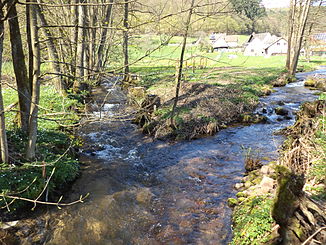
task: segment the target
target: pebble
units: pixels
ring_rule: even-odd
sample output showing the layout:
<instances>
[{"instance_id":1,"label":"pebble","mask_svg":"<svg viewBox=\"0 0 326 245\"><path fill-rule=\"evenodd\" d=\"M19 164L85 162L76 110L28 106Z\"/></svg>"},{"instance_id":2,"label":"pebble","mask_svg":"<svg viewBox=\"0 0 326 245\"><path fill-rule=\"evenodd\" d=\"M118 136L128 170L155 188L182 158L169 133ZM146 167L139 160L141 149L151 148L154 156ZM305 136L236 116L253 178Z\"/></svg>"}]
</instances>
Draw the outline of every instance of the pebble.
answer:
<instances>
[{"instance_id":1,"label":"pebble","mask_svg":"<svg viewBox=\"0 0 326 245\"><path fill-rule=\"evenodd\" d=\"M238 190L242 188L243 186L244 188L244 183L236 183L234 187L237 191Z\"/></svg>"}]
</instances>

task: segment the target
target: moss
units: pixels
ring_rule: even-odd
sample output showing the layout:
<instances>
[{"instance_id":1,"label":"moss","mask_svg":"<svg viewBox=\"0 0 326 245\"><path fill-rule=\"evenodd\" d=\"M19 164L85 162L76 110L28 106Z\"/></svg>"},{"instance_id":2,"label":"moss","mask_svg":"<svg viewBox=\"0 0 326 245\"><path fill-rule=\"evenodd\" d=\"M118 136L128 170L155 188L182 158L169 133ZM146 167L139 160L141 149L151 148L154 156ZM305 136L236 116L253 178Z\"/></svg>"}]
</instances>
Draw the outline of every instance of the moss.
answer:
<instances>
[{"instance_id":1,"label":"moss","mask_svg":"<svg viewBox=\"0 0 326 245\"><path fill-rule=\"evenodd\" d=\"M305 240L301 238L305 237L305 234L302 226L301 225L299 220L295 219L294 218L291 226L291 228L296 235L300 240Z\"/></svg>"},{"instance_id":2,"label":"moss","mask_svg":"<svg viewBox=\"0 0 326 245\"><path fill-rule=\"evenodd\" d=\"M240 203L244 202L247 198L245 197L239 197L238 199L238 203Z\"/></svg>"},{"instance_id":3,"label":"moss","mask_svg":"<svg viewBox=\"0 0 326 245\"><path fill-rule=\"evenodd\" d=\"M234 198L230 198L229 197L228 202L229 207L234 207L238 204L238 200Z\"/></svg>"},{"instance_id":4,"label":"moss","mask_svg":"<svg viewBox=\"0 0 326 245\"><path fill-rule=\"evenodd\" d=\"M257 185L262 181L263 177L264 176L259 176L254 179L252 181L253 184Z\"/></svg>"},{"instance_id":5,"label":"moss","mask_svg":"<svg viewBox=\"0 0 326 245\"><path fill-rule=\"evenodd\" d=\"M248 195L243 192L239 192L235 195L239 198L242 197L248 197L246 196Z\"/></svg>"},{"instance_id":6,"label":"moss","mask_svg":"<svg viewBox=\"0 0 326 245\"><path fill-rule=\"evenodd\" d=\"M304 86L313 87L315 87L316 83L317 82L313 79L309 78L310 79L305 80Z\"/></svg>"},{"instance_id":7,"label":"moss","mask_svg":"<svg viewBox=\"0 0 326 245\"><path fill-rule=\"evenodd\" d=\"M303 177L294 175L289 169L284 166L277 165L275 169L278 176L277 179L278 183L278 187L272 210L272 215L276 222L281 225L286 225L289 219L298 205L298 198L302 193L302 189L304 184Z\"/></svg>"}]
</instances>

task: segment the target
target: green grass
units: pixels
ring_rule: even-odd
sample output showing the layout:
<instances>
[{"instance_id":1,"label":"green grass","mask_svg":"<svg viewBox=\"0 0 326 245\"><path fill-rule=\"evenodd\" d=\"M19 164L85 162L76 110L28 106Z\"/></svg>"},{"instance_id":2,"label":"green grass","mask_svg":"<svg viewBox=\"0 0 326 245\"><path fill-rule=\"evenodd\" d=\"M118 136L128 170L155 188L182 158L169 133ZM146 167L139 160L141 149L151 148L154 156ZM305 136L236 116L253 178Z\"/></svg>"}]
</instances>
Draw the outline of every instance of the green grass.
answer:
<instances>
[{"instance_id":1,"label":"green grass","mask_svg":"<svg viewBox=\"0 0 326 245\"><path fill-rule=\"evenodd\" d=\"M7 76L14 77L14 72L13 63L11 62L4 62L2 65L2 75ZM49 70L50 64L46 63L42 63L44 64L41 64L41 73L43 73Z\"/></svg>"},{"instance_id":2,"label":"green grass","mask_svg":"<svg viewBox=\"0 0 326 245\"><path fill-rule=\"evenodd\" d=\"M316 133L315 137L313 140L316 150L313 154L318 159L313 162L313 163L309 172L309 177L310 179L314 179L316 183L322 183L326 186L326 118L322 116L318 119L318 129ZM312 196L316 199L322 200L326 201L326 192L323 186L317 187L313 190L314 195Z\"/></svg>"},{"instance_id":3,"label":"green grass","mask_svg":"<svg viewBox=\"0 0 326 245\"><path fill-rule=\"evenodd\" d=\"M48 178L55 167L55 170L52 178L49 183L49 187L50 198L56 196L52 194L58 191L68 183L75 179L78 174L79 165L71 149L68 154L64 154L70 146L76 146L77 140L67 132L62 131L60 125L68 125L77 122L78 116L74 113L73 109L79 106L76 100L60 96L56 91L54 87L49 85L41 87L41 96L38 126L37 149L36 158L35 162L30 163L24 159L27 138L17 126L17 112L8 112L5 114L6 118L7 134L9 144L10 156L10 164L0 164L0 193L4 193L32 199L37 197L45 185L45 180L42 176L42 167L34 166L46 164L46 177ZM3 90L4 103L5 107L18 101L16 90L9 88ZM25 207L26 204L21 201L15 201L10 207L11 212L18 208ZM5 208L5 202L10 202L10 199L0 198L0 207Z\"/></svg>"},{"instance_id":4,"label":"green grass","mask_svg":"<svg viewBox=\"0 0 326 245\"><path fill-rule=\"evenodd\" d=\"M269 240L269 233L271 230L273 222L271 215L271 209L273 200L270 196L266 195L262 196L251 197L247 198L235 207L233 214L233 222L234 236L231 245L256 245L263 244Z\"/></svg>"}]
</instances>

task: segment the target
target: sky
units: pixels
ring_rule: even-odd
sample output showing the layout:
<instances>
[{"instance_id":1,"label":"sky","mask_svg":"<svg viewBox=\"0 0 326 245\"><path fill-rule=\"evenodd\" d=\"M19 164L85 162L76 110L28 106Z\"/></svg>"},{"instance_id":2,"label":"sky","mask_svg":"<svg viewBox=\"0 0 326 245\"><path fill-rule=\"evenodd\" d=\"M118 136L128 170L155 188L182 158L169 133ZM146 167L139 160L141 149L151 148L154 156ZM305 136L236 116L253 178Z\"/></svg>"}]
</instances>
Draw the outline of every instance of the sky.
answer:
<instances>
[{"instance_id":1,"label":"sky","mask_svg":"<svg viewBox=\"0 0 326 245\"><path fill-rule=\"evenodd\" d=\"M289 5L290 0L263 0L262 2L266 8L275 8L288 7Z\"/></svg>"}]
</instances>

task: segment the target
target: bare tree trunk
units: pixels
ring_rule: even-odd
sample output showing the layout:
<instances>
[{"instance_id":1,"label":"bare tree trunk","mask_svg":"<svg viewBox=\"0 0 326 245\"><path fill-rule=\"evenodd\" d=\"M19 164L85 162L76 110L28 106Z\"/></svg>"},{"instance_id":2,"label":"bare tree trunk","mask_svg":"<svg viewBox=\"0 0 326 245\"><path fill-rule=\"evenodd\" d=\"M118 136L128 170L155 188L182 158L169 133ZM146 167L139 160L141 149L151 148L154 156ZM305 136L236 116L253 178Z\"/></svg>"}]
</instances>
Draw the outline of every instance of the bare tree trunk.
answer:
<instances>
[{"instance_id":1,"label":"bare tree trunk","mask_svg":"<svg viewBox=\"0 0 326 245\"><path fill-rule=\"evenodd\" d=\"M33 57L31 40L30 25L30 6L28 3L25 8L26 8L26 33L28 49L28 79L29 84L32 84L33 74ZM26 0L27 3L31 2L29 1L31 0Z\"/></svg>"},{"instance_id":2,"label":"bare tree trunk","mask_svg":"<svg viewBox=\"0 0 326 245\"><path fill-rule=\"evenodd\" d=\"M83 87L83 83L85 72L84 70L85 66L85 41L86 35L85 22L86 18L85 11L85 6L79 4L78 9L78 27L79 25L78 36L77 51L76 56L77 56L76 60L77 62L76 71L76 80L74 84L74 92L78 92L85 89ZM80 3L86 3L86 0L81 0Z\"/></svg>"},{"instance_id":3,"label":"bare tree trunk","mask_svg":"<svg viewBox=\"0 0 326 245\"><path fill-rule=\"evenodd\" d=\"M296 49L294 50L294 54L292 64L290 67L290 74L293 75L295 74L298 63L300 53L302 46L303 39L307 21L311 3L311 0L305 0L302 7L303 7L303 9L301 15L299 19L298 38L297 37Z\"/></svg>"},{"instance_id":4,"label":"bare tree trunk","mask_svg":"<svg viewBox=\"0 0 326 245\"><path fill-rule=\"evenodd\" d=\"M289 70L290 68L291 57L292 43L293 36L294 20L294 16L295 10L294 5L295 5L294 1L296 0L291 0L290 5L289 17L288 24L288 47L287 54L286 65L286 69Z\"/></svg>"},{"instance_id":5,"label":"bare tree trunk","mask_svg":"<svg viewBox=\"0 0 326 245\"><path fill-rule=\"evenodd\" d=\"M67 87L63 80L61 75L62 73L59 62L59 57L58 52L56 46L54 42L53 36L49 29L48 29L44 27L40 29L42 30L42 32L46 39L46 42L49 56L51 64L52 69L55 74L55 80L54 78L55 84L55 86L58 92L62 95L66 94L66 89ZM47 20L46 19L39 5L36 5L37 14L39 18L41 26L48 26Z\"/></svg>"},{"instance_id":6,"label":"bare tree trunk","mask_svg":"<svg viewBox=\"0 0 326 245\"><path fill-rule=\"evenodd\" d=\"M23 50L23 46L20 31L19 24L16 7L15 6L16 2L14 0L10 0L7 6L9 21L10 37L12 56L15 76L17 85L19 101L20 113L20 125L23 131L27 133L28 129L29 116L31 101L31 85L28 79L24 53Z\"/></svg>"},{"instance_id":7,"label":"bare tree trunk","mask_svg":"<svg viewBox=\"0 0 326 245\"><path fill-rule=\"evenodd\" d=\"M2 73L2 57L3 51L4 31L4 22L0 20L0 142L1 156L1 160L4 164L8 162L8 148L6 130L5 123L4 106L3 104L2 87L1 77ZM0 19L4 18L3 17L3 12L1 8L0 10Z\"/></svg>"},{"instance_id":8,"label":"bare tree trunk","mask_svg":"<svg viewBox=\"0 0 326 245\"><path fill-rule=\"evenodd\" d=\"M73 0L73 2L75 5L76 6L72 6L73 24L74 22L75 28L73 28L72 39L73 50L72 55L72 73L76 78L76 71L77 57L77 53L78 35L79 30L78 26L78 22L79 18L78 17L79 15L77 3L78 5L79 1L80 0Z\"/></svg>"},{"instance_id":9,"label":"bare tree trunk","mask_svg":"<svg viewBox=\"0 0 326 245\"><path fill-rule=\"evenodd\" d=\"M123 45L124 63L124 70L125 78L127 77L130 71L129 66L129 55L128 51L129 33L129 24L128 20L129 16L129 3L127 0L124 5L124 15L123 24L124 28L123 35Z\"/></svg>"},{"instance_id":10,"label":"bare tree trunk","mask_svg":"<svg viewBox=\"0 0 326 245\"><path fill-rule=\"evenodd\" d=\"M31 160L35 158L36 143L37 137L37 121L38 111L40 92L40 82L39 78L40 74L40 50L38 34L37 19L37 6L32 4L31 9L31 36L33 52L33 69L34 67L33 76L33 83L32 100L29 121L29 127L28 142L26 152L26 158ZM36 3L36 0L32 0L30 1Z\"/></svg>"},{"instance_id":11,"label":"bare tree trunk","mask_svg":"<svg viewBox=\"0 0 326 245\"><path fill-rule=\"evenodd\" d=\"M192 14L193 14L193 10L195 2L195 0L192 0L187 19L185 25L185 32L184 32L182 45L180 58L178 70L176 76L176 94L174 100L174 102L171 113L171 127L175 127L174 117L175 113L175 112L179 98L179 93L181 85L182 76L183 72L183 68L184 56L186 50L186 46L188 34L190 26Z\"/></svg>"},{"instance_id":12,"label":"bare tree trunk","mask_svg":"<svg viewBox=\"0 0 326 245\"><path fill-rule=\"evenodd\" d=\"M293 19L293 23L289 23L293 25L290 42L291 42L290 47L290 51L288 51L290 55L291 56L286 59L288 60L289 58L289 65L287 62L287 65L288 73L293 76L295 74L298 63L300 52L302 47L302 43L307 22L309 12L311 4L311 0L302 0L298 2L296 1L298 0L292 0L291 7L293 8L292 12L294 15Z\"/></svg>"},{"instance_id":13,"label":"bare tree trunk","mask_svg":"<svg viewBox=\"0 0 326 245\"><path fill-rule=\"evenodd\" d=\"M95 54L97 39L97 29L93 28L89 33L89 59L87 63L88 64L87 68L90 70L93 69L96 63L95 57L96 58ZM95 7L91 7L89 10L89 21L91 26L96 26L98 20L99 10L98 12L99 9ZM93 79L94 77L94 73L93 75L91 71L88 78Z\"/></svg>"},{"instance_id":14,"label":"bare tree trunk","mask_svg":"<svg viewBox=\"0 0 326 245\"><path fill-rule=\"evenodd\" d=\"M107 28L109 25L112 13L113 1L114 0L109 0L109 3L111 3L106 9L106 14L102 24L103 26L102 32L101 33L100 42L97 53L97 69L100 70L101 70L104 63L103 60L104 49L106 42L107 38L108 28Z\"/></svg>"}]
</instances>

